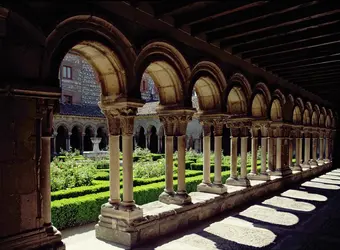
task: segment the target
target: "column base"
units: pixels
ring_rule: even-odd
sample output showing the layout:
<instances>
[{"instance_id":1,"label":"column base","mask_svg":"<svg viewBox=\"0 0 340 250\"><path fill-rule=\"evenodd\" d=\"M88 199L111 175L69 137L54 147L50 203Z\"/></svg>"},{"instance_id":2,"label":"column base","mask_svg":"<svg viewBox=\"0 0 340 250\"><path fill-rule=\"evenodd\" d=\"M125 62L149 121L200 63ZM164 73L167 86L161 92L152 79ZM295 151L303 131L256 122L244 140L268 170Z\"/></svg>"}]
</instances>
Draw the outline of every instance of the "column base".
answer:
<instances>
[{"instance_id":1,"label":"column base","mask_svg":"<svg viewBox=\"0 0 340 250\"><path fill-rule=\"evenodd\" d=\"M317 165L320 166L324 165L324 159L318 159L317 161Z\"/></svg>"},{"instance_id":2,"label":"column base","mask_svg":"<svg viewBox=\"0 0 340 250\"><path fill-rule=\"evenodd\" d=\"M226 184L231 186L235 186L250 187L250 183L248 178L238 178L236 179L231 177L226 180Z\"/></svg>"},{"instance_id":3,"label":"column base","mask_svg":"<svg viewBox=\"0 0 340 250\"><path fill-rule=\"evenodd\" d=\"M301 172L302 171L302 167L299 165L295 165L292 167L291 168L292 171L297 171Z\"/></svg>"},{"instance_id":4,"label":"column base","mask_svg":"<svg viewBox=\"0 0 340 250\"><path fill-rule=\"evenodd\" d=\"M143 217L143 212L141 208L137 206L129 207L119 206L113 205L109 203L104 203L101 208L101 215L99 215L99 221L95 227L95 232L96 238L103 240L111 241L119 244L126 245L130 246L137 242L137 236L138 232L133 228L133 222L141 220Z\"/></svg>"},{"instance_id":5,"label":"column base","mask_svg":"<svg viewBox=\"0 0 340 250\"><path fill-rule=\"evenodd\" d=\"M330 159L324 159L324 163L327 164L331 162Z\"/></svg>"},{"instance_id":6,"label":"column base","mask_svg":"<svg viewBox=\"0 0 340 250\"><path fill-rule=\"evenodd\" d=\"M268 181L270 179L268 174L267 171L264 175L264 173L257 174L249 173L247 176L248 179L251 180L255 180Z\"/></svg>"},{"instance_id":7,"label":"column base","mask_svg":"<svg viewBox=\"0 0 340 250\"><path fill-rule=\"evenodd\" d=\"M9 236L1 239L0 242L1 249L37 249L60 250L65 250L65 246L61 239L62 239L61 234L56 228L52 227L47 232L46 228L41 228L18 234L19 235Z\"/></svg>"},{"instance_id":8,"label":"column base","mask_svg":"<svg viewBox=\"0 0 340 250\"><path fill-rule=\"evenodd\" d=\"M310 160L310 164L311 168L314 168L318 166L318 164L316 160Z\"/></svg>"},{"instance_id":9,"label":"column base","mask_svg":"<svg viewBox=\"0 0 340 250\"><path fill-rule=\"evenodd\" d=\"M227 186L222 184L210 184L202 183L197 186L197 191L200 192L211 193L218 194L222 194L227 193Z\"/></svg>"},{"instance_id":10,"label":"column base","mask_svg":"<svg viewBox=\"0 0 340 250\"><path fill-rule=\"evenodd\" d=\"M287 176L292 174L292 170L289 168L285 168L287 169L278 169L269 173L272 176L283 176L281 177Z\"/></svg>"},{"instance_id":11,"label":"column base","mask_svg":"<svg viewBox=\"0 0 340 250\"><path fill-rule=\"evenodd\" d=\"M306 170L311 168L311 165L307 162L305 162L301 165L302 169L306 169Z\"/></svg>"},{"instance_id":12,"label":"column base","mask_svg":"<svg viewBox=\"0 0 340 250\"><path fill-rule=\"evenodd\" d=\"M191 197L186 193L180 193L182 194L175 193L171 193L163 192L159 197L159 201L165 203L165 204L169 204L182 205L191 204Z\"/></svg>"}]
</instances>

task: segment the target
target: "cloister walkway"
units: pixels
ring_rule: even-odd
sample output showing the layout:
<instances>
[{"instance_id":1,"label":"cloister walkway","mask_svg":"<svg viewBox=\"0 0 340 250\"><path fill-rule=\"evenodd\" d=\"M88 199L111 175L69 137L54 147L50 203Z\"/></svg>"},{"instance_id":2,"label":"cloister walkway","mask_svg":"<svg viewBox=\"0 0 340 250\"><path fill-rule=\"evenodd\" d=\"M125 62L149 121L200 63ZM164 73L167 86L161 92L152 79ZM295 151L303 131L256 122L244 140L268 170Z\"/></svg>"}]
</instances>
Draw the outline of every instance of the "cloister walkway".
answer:
<instances>
[{"instance_id":1,"label":"cloister walkway","mask_svg":"<svg viewBox=\"0 0 340 250\"><path fill-rule=\"evenodd\" d=\"M204 222L188 230L183 230L171 236L166 236L141 246L135 249L159 249L163 250L178 249L194 250L203 249L286 249L293 250L330 249L340 249L340 231L337 227L340 223L340 168L339 168L280 193L274 195L256 203L236 211L225 213ZM102 250L111 249L123 249L95 238L94 224L62 231L67 250L90 249Z\"/></svg>"}]
</instances>

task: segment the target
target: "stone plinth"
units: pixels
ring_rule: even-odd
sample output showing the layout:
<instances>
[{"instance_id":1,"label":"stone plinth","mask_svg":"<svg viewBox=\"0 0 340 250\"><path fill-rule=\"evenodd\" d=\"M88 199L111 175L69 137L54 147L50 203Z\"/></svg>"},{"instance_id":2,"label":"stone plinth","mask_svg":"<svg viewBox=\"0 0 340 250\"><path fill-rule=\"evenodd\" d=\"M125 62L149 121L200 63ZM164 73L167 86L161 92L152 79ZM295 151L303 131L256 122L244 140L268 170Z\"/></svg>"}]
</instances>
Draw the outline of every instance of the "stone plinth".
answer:
<instances>
[{"instance_id":1,"label":"stone plinth","mask_svg":"<svg viewBox=\"0 0 340 250\"><path fill-rule=\"evenodd\" d=\"M251 181L252 187L247 188L234 186L228 186L228 192L220 195L216 194L201 192L193 192L189 194L191 198L191 203L187 205L166 204L159 201L152 202L141 206L143 212L143 216L139 217L141 213L137 212L136 220L132 219L136 216L131 214L129 220L125 220L123 215L120 219L115 219L110 215L113 215L112 208L108 207L102 208L102 215L99 222L96 226L96 236L101 239L105 239L130 247L132 247L152 239L179 230L177 229L188 227L194 223L207 219L224 211L232 209L250 202L253 202L270 193L279 191L284 189L289 185L295 184L319 175L327 171L331 168L331 164L326 164L319 167L288 175L268 181ZM109 216L105 214L107 211Z\"/></svg>"}]
</instances>

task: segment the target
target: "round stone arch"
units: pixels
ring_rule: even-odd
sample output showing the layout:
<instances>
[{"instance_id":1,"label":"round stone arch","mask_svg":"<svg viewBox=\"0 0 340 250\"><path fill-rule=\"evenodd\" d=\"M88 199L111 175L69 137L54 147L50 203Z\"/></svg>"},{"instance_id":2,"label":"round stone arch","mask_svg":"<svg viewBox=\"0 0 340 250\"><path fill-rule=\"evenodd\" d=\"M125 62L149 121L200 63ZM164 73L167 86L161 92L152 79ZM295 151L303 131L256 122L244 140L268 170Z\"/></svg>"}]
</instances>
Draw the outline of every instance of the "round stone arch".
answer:
<instances>
[{"instance_id":1,"label":"round stone arch","mask_svg":"<svg viewBox=\"0 0 340 250\"><path fill-rule=\"evenodd\" d=\"M83 124L82 124L78 122L72 122L70 126L71 127L71 131L74 127L78 127L79 128L81 133L82 133L86 132L84 131L84 127Z\"/></svg>"},{"instance_id":2,"label":"round stone arch","mask_svg":"<svg viewBox=\"0 0 340 250\"><path fill-rule=\"evenodd\" d=\"M331 117L332 116L328 115L326 116L325 125L326 128L331 128L332 126L332 122Z\"/></svg>"},{"instance_id":3,"label":"round stone arch","mask_svg":"<svg viewBox=\"0 0 340 250\"><path fill-rule=\"evenodd\" d=\"M245 115L248 113L247 110L248 104L251 97L251 89L250 85L248 81L243 75L239 73L235 73L230 79L226 91L226 98L225 98L227 106L227 113L233 115Z\"/></svg>"},{"instance_id":4,"label":"round stone arch","mask_svg":"<svg viewBox=\"0 0 340 250\"><path fill-rule=\"evenodd\" d=\"M314 105L313 109L312 118L312 126L317 127L319 126L319 118L320 110L318 106L319 105Z\"/></svg>"},{"instance_id":5,"label":"round stone arch","mask_svg":"<svg viewBox=\"0 0 340 250\"><path fill-rule=\"evenodd\" d=\"M64 122L59 122L55 124L54 125L54 131L57 132L58 128L62 126L67 132L68 134L71 130L71 126L70 126Z\"/></svg>"},{"instance_id":6,"label":"round stone arch","mask_svg":"<svg viewBox=\"0 0 340 250\"><path fill-rule=\"evenodd\" d=\"M209 61L202 61L196 64L191 73L190 82L187 98L184 103L188 103L190 108L192 107L191 98L191 94L194 88L198 97L199 109L202 111L216 111L218 112L223 110L223 93L227 87L227 83L223 73L221 69L214 63Z\"/></svg>"},{"instance_id":7,"label":"round stone arch","mask_svg":"<svg viewBox=\"0 0 340 250\"><path fill-rule=\"evenodd\" d=\"M257 84L256 85L253 91L251 101L251 105L249 108L250 112L253 117L268 117L268 107L271 101L271 95L269 90L265 84L261 82Z\"/></svg>"},{"instance_id":8,"label":"round stone arch","mask_svg":"<svg viewBox=\"0 0 340 250\"><path fill-rule=\"evenodd\" d=\"M182 107L184 106L184 97L188 93L186 93L189 88L189 81L191 73L189 65L182 54L172 45L163 41L153 41L145 46L138 55L134 67L136 74L136 82L133 93L136 98L140 98L140 88L139 88L144 72L150 75L154 82L158 90L160 100L159 105L163 106Z\"/></svg>"},{"instance_id":9,"label":"round stone arch","mask_svg":"<svg viewBox=\"0 0 340 250\"><path fill-rule=\"evenodd\" d=\"M85 15L80 15L68 18L57 25L57 26L49 35L46 40L46 52L44 56L43 71L43 78L47 84L52 84L59 87L58 75L60 64L66 53L71 50L75 51L82 56L89 62L96 72L98 76L101 88L102 96L102 103L108 99L112 101L121 96L127 96L129 91L132 87L131 82L134 82L135 78L133 69L133 65L136 59L136 55L131 44L128 40L119 30L106 20L95 16Z\"/></svg>"},{"instance_id":10,"label":"round stone arch","mask_svg":"<svg viewBox=\"0 0 340 250\"><path fill-rule=\"evenodd\" d=\"M310 110L306 107L303 113L303 121L302 119L303 125L310 125L311 123L311 117L310 117L311 115Z\"/></svg>"},{"instance_id":11,"label":"round stone arch","mask_svg":"<svg viewBox=\"0 0 340 250\"><path fill-rule=\"evenodd\" d=\"M306 109L309 111L310 119L313 112L313 107L311 103L312 102L307 101L305 105L305 109Z\"/></svg>"},{"instance_id":12,"label":"round stone arch","mask_svg":"<svg viewBox=\"0 0 340 250\"><path fill-rule=\"evenodd\" d=\"M331 109L327 109L328 116L329 115L332 119L334 117L333 112Z\"/></svg>"},{"instance_id":13,"label":"round stone arch","mask_svg":"<svg viewBox=\"0 0 340 250\"><path fill-rule=\"evenodd\" d=\"M302 124L302 114L301 109L299 105L295 105L295 106L293 110L292 120L293 124Z\"/></svg>"},{"instance_id":14,"label":"round stone arch","mask_svg":"<svg viewBox=\"0 0 340 250\"><path fill-rule=\"evenodd\" d=\"M323 106L320 110L319 122L319 126L321 127L325 127L325 121L327 114L326 110Z\"/></svg>"},{"instance_id":15,"label":"round stone arch","mask_svg":"<svg viewBox=\"0 0 340 250\"><path fill-rule=\"evenodd\" d=\"M282 103L281 103L279 98L275 97L276 98L273 98L270 108L270 119L273 121L281 121L283 120L282 111Z\"/></svg>"},{"instance_id":16,"label":"round stone arch","mask_svg":"<svg viewBox=\"0 0 340 250\"><path fill-rule=\"evenodd\" d=\"M301 111L302 111L306 108L305 107L304 103L300 97L299 97L295 99L295 104L299 106L300 110Z\"/></svg>"}]
</instances>

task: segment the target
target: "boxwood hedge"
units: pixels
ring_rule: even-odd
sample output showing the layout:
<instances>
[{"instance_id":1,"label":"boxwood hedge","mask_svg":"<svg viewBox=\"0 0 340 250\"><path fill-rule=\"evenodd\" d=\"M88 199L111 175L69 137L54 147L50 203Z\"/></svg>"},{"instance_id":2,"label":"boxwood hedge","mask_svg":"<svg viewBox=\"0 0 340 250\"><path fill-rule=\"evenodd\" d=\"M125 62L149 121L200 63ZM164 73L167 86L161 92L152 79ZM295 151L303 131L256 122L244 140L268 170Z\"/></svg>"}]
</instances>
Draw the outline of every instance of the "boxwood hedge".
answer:
<instances>
[{"instance_id":1,"label":"boxwood hedge","mask_svg":"<svg viewBox=\"0 0 340 250\"><path fill-rule=\"evenodd\" d=\"M74 198L57 200L53 201L51 210L53 223L57 228L61 229L91 222L97 221L101 205L107 202L109 197L109 191L94 194L90 194ZM150 202L157 200L159 195L164 191L164 182L155 183L134 187L134 198L137 204L141 205ZM202 175L191 177L186 178L186 183L187 191L191 192L196 190L197 186L202 180ZM223 183L229 176L229 171L222 173ZM177 189L177 181L174 181L174 188ZM211 174L211 178L213 181L213 174ZM122 189L121 194L122 196Z\"/></svg>"}]
</instances>

